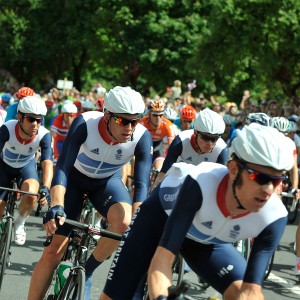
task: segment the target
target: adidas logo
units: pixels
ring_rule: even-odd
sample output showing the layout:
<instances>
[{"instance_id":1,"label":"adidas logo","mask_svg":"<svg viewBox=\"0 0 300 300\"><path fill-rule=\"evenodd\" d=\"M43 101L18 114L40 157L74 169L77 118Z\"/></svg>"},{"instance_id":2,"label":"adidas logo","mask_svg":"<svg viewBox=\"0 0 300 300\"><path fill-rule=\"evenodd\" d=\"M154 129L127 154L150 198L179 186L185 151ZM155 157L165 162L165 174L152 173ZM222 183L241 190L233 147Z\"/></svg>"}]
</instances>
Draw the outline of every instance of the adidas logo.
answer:
<instances>
[{"instance_id":1,"label":"adidas logo","mask_svg":"<svg viewBox=\"0 0 300 300\"><path fill-rule=\"evenodd\" d=\"M202 225L210 229L212 229L212 226L213 222L211 221L206 221L208 222L203 222Z\"/></svg>"},{"instance_id":2,"label":"adidas logo","mask_svg":"<svg viewBox=\"0 0 300 300\"><path fill-rule=\"evenodd\" d=\"M11 150L16 150L16 148L14 146L9 148L13 149Z\"/></svg>"},{"instance_id":3,"label":"adidas logo","mask_svg":"<svg viewBox=\"0 0 300 300\"><path fill-rule=\"evenodd\" d=\"M91 150L90 151L95 154L99 154L99 148L96 148Z\"/></svg>"},{"instance_id":4,"label":"adidas logo","mask_svg":"<svg viewBox=\"0 0 300 300\"><path fill-rule=\"evenodd\" d=\"M192 161L192 157L191 156L187 158L186 157L186 161Z\"/></svg>"}]
</instances>

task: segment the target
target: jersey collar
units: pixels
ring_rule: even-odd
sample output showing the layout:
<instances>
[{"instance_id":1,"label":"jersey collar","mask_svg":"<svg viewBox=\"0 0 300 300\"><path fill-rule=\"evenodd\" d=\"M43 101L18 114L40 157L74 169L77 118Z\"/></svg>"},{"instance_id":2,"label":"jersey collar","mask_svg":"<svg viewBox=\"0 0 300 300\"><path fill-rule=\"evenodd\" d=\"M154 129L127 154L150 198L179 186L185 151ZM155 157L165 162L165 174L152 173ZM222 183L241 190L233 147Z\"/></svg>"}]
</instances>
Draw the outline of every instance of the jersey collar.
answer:
<instances>
[{"instance_id":1,"label":"jersey collar","mask_svg":"<svg viewBox=\"0 0 300 300\"><path fill-rule=\"evenodd\" d=\"M226 190L228 185L229 175L227 174L222 180L219 185L217 192L217 204L220 210L225 217L227 217L231 215L229 211L226 206L225 200ZM246 212L241 214L233 216L232 215L232 219L234 219L242 217L250 213L251 212Z\"/></svg>"},{"instance_id":2,"label":"jersey collar","mask_svg":"<svg viewBox=\"0 0 300 300\"><path fill-rule=\"evenodd\" d=\"M36 135L32 136L30 139L26 140L21 137L19 133L19 130L21 130L19 123L17 123L15 127L15 135L18 141L22 144L28 144L30 143L35 139Z\"/></svg>"},{"instance_id":3,"label":"jersey collar","mask_svg":"<svg viewBox=\"0 0 300 300\"><path fill-rule=\"evenodd\" d=\"M100 135L104 141L105 142L110 145L111 144L115 145L120 143L116 142L114 142L108 133L106 129L106 124L104 118L105 117L102 117L99 122L98 125L98 130Z\"/></svg>"}]
</instances>

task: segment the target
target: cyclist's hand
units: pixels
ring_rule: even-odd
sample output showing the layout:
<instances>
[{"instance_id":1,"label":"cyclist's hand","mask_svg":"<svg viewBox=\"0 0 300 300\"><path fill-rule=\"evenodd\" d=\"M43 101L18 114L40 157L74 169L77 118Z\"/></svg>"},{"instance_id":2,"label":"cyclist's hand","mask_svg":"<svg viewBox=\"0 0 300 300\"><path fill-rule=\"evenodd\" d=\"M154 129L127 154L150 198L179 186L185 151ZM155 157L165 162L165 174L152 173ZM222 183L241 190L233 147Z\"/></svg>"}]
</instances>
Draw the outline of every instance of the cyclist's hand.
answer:
<instances>
[{"instance_id":1,"label":"cyclist's hand","mask_svg":"<svg viewBox=\"0 0 300 300\"><path fill-rule=\"evenodd\" d=\"M64 207L60 205L57 205L49 209L49 211L44 214L43 221L43 226L48 235L53 235L57 229L57 223L55 222L58 222L58 225L62 226L65 220L66 216L66 215L64 211Z\"/></svg>"},{"instance_id":2,"label":"cyclist's hand","mask_svg":"<svg viewBox=\"0 0 300 300\"><path fill-rule=\"evenodd\" d=\"M50 198L50 191L48 187L46 186L42 186L39 191L40 197L39 202L41 206L45 206L46 204L50 204L51 199Z\"/></svg>"},{"instance_id":3,"label":"cyclist's hand","mask_svg":"<svg viewBox=\"0 0 300 300\"><path fill-rule=\"evenodd\" d=\"M298 189L290 189L290 194L291 192L294 196L294 200L298 200L300 197L300 190Z\"/></svg>"}]
</instances>

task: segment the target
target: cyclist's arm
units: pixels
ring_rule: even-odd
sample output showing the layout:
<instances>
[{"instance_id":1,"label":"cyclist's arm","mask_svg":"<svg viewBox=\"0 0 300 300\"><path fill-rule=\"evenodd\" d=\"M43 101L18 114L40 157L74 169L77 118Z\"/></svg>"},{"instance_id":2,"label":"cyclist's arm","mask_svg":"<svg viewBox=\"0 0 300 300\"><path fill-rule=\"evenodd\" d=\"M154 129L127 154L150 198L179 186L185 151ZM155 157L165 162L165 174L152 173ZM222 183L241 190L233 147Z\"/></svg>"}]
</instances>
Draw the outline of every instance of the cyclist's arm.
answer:
<instances>
[{"instance_id":1,"label":"cyclist's arm","mask_svg":"<svg viewBox=\"0 0 300 300\"><path fill-rule=\"evenodd\" d=\"M53 163L52 159L53 155L53 152L51 144L52 142L52 138L50 132L46 133L40 142L41 152L41 164L43 171L43 180L42 185L47 186L50 190L51 183L53 176Z\"/></svg>"},{"instance_id":2,"label":"cyclist's arm","mask_svg":"<svg viewBox=\"0 0 300 300\"><path fill-rule=\"evenodd\" d=\"M147 197L150 178L150 172L152 164L152 148L153 146L152 137L149 131L147 129L143 135L140 139L135 149L134 179L135 188L134 192L133 201L135 203L140 203L144 201Z\"/></svg>"},{"instance_id":3,"label":"cyclist's arm","mask_svg":"<svg viewBox=\"0 0 300 300\"><path fill-rule=\"evenodd\" d=\"M230 155L230 151L228 147L225 147L221 152L218 157L216 163L222 164L223 165L227 165Z\"/></svg>"},{"instance_id":4,"label":"cyclist's arm","mask_svg":"<svg viewBox=\"0 0 300 300\"><path fill-rule=\"evenodd\" d=\"M249 284L262 285L264 278L266 268L270 258L278 245L284 231L287 221L287 217L278 219L269 225L255 238L249 259L247 269L244 278L244 282Z\"/></svg>"},{"instance_id":5,"label":"cyclist's arm","mask_svg":"<svg viewBox=\"0 0 300 300\"><path fill-rule=\"evenodd\" d=\"M56 166L51 186L51 202L52 206L57 205L63 205L63 199L67 182L68 175L69 175L71 170L74 165L80 148L86 139L87 135L87 127L85 122L82 116L78 116L72 123L65 140Z\"/></svg>"},{"instance_id":6,"label":"cyclist's arm","mask_svg":"<svg viewBox=\"0 0 300 300\"><path fill-rule=\"evenodd\" d=\"M176 204L165 226L164 232L151 263L148 273L149 292L153 297L157 297L160 295L167 295L166 292L171 283L172 269L172 265L175 255L179 250L186 235L193 221L196 212L200 209L202 202L202 193L198 184L193 178L188 175L184 182L178 195Z\"/></svg>"},{"instance_id":7,"label":"cyclist's arm","mask_svg":"<svg viewBox=\"0 0 300 300\"><path fill-rule=\"evenodd\" d=\"M5 144L9 139L9 132L5 124L0 127L0 155L2 152L3 148Z\"/></svg>"},{"instance_id":8,"label":"cyclist's arm","mask_svg":"<svg viewBox=\"0 0 300 300\"><path fill-rule=\"evenodd\" d=\"M182 149L183 149L182 145L182 141L179 136L176 136L169 148L168 153L165 159L161 170L156 179L155 184L154 182L154 187L158 185L161 180L162 180L164 176L171 167L177 160L178 158L182 153Z\"/></svg>"}]
</instances>

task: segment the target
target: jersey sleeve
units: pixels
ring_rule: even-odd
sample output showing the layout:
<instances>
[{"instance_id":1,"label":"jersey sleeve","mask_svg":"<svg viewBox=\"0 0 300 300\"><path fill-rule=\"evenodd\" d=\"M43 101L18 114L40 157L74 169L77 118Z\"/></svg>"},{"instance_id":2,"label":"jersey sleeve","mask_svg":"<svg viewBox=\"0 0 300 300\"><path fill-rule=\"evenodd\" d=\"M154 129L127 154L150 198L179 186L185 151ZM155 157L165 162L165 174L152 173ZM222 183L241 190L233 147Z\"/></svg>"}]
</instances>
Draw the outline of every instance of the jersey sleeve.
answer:
<instances>
[{"instance_id":1,"label":"jersey sleeve","mask_svg":"<svg viewBox=\"0 0 300 300\"><path fill-rule=\"evenodd\" d=\"M287 217L276 220L265 228L254 240L253 246L251 252L248 262L247 269L244 278L244 282L253 283L260 285L262 285L264 278L266 268L269 261L276 248L279 243L284 231L287 221Z\"/></svg>"},{"instance_id":2,"label":"jersey sleeve","mask_svg":"<svg viewBox=\"0 0 300 300\"><path fill-rule=\"evenodd\" d=\"M147 198L150 179L150 172L152 164L152 158L153 146L152 137L149 131L147 129L143 135L140 139L135 149L135 157L134 178L135 190L133 200L133 202L143 202Z\"/></svg>"},{"instance_id":3,"label":"jersey sleeve","mask_svg":"<svg viewBox=\"0 0 300 300\"><path fill-rule=\"evenodd\" d=\"M85 121L82 116L79 116L74 119L66 137L64 141L60 155L56 166L55 171L52 182L52 186L58 185L62 185L66 187L67 183L67 178L71 170L75 163L79 150L81 146L87 138L87 126Z\"/></svg>"},{"instance_id":4,"label":"jersey sleeve","mask_svg":"<svg viewBox=\"0 0 300 300\"><path fill-rule=\"evenodd\" d=\"M1 154L5 144L9 139L9 133L8 129L4 123L0 128L0 154Z\"/></svg>"},{"instance_id":5,"label":"jersey sleeve","mask_svg":"<svg viewBox=\"0 0 300 300\"><path fill-rule=\"evenodd\" d=\"M161 172L166 173L177 160L178 158L182 153L182 149L183 149L182 145L182 141L179 136L176 136L176 137L172 142L169 148L168 153L165 159L162 167Z\"/></svg>"},{"instance_id":6,"label":"jersey sleeve","mask_svg":"<svg viewBox=\"0 0 300 300\"><path fill-rule=\"evenodd\" d=\"M40 142L41 152L41 161L48 160L53 160L53 150L51 145L52 141L52 137L50 131L43 136L43 137Z\"/></svg>"},{"instance_id":7,"label":"jersey sleeve","mask_svg":"<svg viewBox=\"0 0 300 300\"><path fill-rule=\"evenodd\" d=\"M179 250L186 235L192 223L196 213L201 207L202 203L202 193L199 185L192 177L188 175L184 181L182 186L179 192L177 197L177 201L169 217L165 226L164 232L160 241L159 245L167 249L173 253L176 254Z\"/></svg>"},{"instance_id":8,"label":"jersey sleeve","mask_svg":"<svg viewBox=\"0 0 300 300\"><path fill-rule=\"evenodd\" d=\"M216 163L222 164L223 165L227 165L227 163L229 159L230 155L230 151L228 147L225 147L221 152L218 157Z\"/></svg>"}]
</instances>

